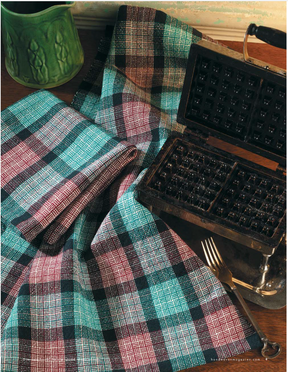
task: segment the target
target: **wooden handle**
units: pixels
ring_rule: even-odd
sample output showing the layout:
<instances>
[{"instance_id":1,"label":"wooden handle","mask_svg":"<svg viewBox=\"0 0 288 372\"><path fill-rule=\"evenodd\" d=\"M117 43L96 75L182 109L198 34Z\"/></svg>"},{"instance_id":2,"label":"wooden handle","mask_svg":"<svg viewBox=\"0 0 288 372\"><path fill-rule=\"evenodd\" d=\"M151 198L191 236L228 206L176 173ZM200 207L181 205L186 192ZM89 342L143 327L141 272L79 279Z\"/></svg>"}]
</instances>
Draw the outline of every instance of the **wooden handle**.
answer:
<instances>
[{"instance_id":1,"label":"wooden handle","mask_svg":"<svg viewBox=\"0 0 288 372\"><path fill-rule=\"evenodd\" d=\"M272 28L262 26L258 26L255 24L250 24L248 30L248 34L256 36L259 39L271 45L282 49L286 49L286 33L282 31Z\"/></svg>"}]
</instances>

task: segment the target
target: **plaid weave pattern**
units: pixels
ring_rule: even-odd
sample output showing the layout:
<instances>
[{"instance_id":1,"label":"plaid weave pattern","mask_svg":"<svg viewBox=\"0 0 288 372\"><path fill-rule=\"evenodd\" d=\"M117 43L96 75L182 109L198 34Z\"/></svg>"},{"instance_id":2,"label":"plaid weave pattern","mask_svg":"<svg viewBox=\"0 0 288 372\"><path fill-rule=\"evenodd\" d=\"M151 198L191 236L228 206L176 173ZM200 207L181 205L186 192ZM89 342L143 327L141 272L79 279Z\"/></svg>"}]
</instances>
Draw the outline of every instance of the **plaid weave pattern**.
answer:
<instances>
[{"instance_id":1,"label":"plaid weave pattern","mask_svg":"<svg viewBox=\"0 0 288 372\"><path fill-rule=\"evenodd\" d=\"M11 215L12 222L22 233L25 238L30 242L46 228L53 221L52 226L45 232L44 239L51 244L55 243L92 199L101 193L117 176L126 165L135 158L136 152L134 147L127 143L117 140L89 121L48 92L44 91L38 91L25 99L13 105L2 113L3 126L2 165L2 200L8 199L6 212L8 219ZM17 202L19 212L14 209Z\"/></svg>"},{"instance_id":2,"label":"plaid weave pattern","mask_svg":"<svg viewBox=\"0 0 288 372\"><path fill-rule=\"evenodd\" d=\"M190 44L203 36L198 31L154 9L122 6L119 11L117 22L113 32L104 38L90 72L74 98L72 110L48 92L40 91L17 103L2 114L5 125L3 143L14 141L12 146L3 148L5 153L11 152L13 164L7 158L7 175L4 179L2 233L3 248L2 281L2 371L101 371L105 372L176 371L239 354L262 345L254 330L234 306L221 284L189 247L161 220L138 202L135 188L172 129L181 129L175 122ZM58 157L48 164L42 157L51 158L51 151ZM30 175L32 182L25 178L26 170L32 168ZM120 175L119 165L126 166ZM135 146L139 155L130 163L135 156ZM52 110L50 120L45 115ZM114 169L110 176L108 168Z\"/></svg>"}]
</instances>

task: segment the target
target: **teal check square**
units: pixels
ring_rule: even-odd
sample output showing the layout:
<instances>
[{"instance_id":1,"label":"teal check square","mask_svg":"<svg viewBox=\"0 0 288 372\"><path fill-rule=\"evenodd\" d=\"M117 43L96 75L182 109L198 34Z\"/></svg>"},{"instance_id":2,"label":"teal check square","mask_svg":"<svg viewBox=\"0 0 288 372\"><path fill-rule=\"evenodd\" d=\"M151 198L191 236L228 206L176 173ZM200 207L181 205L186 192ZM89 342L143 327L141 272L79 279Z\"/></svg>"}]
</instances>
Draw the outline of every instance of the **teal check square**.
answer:
<instances>
[{"instance_id":1,"label":"teal check square","mask_svg":"<svg viewBox=\"0 0 288 372\"><path fill-rule=\"evenodd\" d=\"M85 297L79 292L74 292L74 319L75 325L80 325L88 328L89 329L101 331L102 330L98 312L94 303L91 298Z\"/></svg>"},{"instance_id":2,"label":"teal check square","mask_svg":"<svg viewBox=\"0 0 288 372\"><path fill-rule=\"evenodd\" d=\"M150 289L154 305L158 318L167 317L177 313L181 313L189 310L186 299L185 298L177 279L173 279L166 282L152 286Z\"/></svg>"}]
</instances>

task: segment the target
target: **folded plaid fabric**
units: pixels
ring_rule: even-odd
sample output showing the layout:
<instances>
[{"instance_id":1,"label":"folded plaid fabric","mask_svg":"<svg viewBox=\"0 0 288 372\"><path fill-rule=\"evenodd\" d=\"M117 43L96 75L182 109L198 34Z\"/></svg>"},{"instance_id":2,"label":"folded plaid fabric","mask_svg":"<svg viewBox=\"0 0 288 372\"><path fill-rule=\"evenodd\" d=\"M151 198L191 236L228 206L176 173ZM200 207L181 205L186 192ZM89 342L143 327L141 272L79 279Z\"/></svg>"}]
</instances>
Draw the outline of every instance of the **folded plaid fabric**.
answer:
<instances>
[{"instance_id":1,"label":"folded plaid fabric","mask_svg":"<svg viewBox=\"0 0 288 372\"><path fill-rule=\"evenodd\" d=\"M30 242L54 221L45 233L44 238L50 244L55 243L92 199L100 194L119 174L123 169L136 155L135 147L108 134L48 92L44 91L38 91L3 111L2 116L3 125L2 166L2 200L9 199L5 204L6 217L12 219L12 223L21 231L26 240Z\"/></svg>"},{"instance_id":2,"label":"folded plaid fabric","mask_svg":"<svg viewBox=\"0 0 288 372\"><path fill-rule=\"evenodd\" d=\"M63 107L63 103L46 92L39 92L19 102L1 115L6 123L3 139L8 144L12 137L18 142L9 147L2 147L5 153L10 151L13 161L5 167L3 217L2 312L2 371L9 371L176 371L239 354L261 345L259 338L252 327L234 306L221 284L188 246L160 219L137 202L136 186L173 128L182 130L175 122L190 44L203 37L198 31L154 9L123 6L119 11L117 22L112 35L106 34L91 70L74 98L73 107L94 121L94 125L71 108ZM97 196L104 188L103 183L94 190L94 182L108 177L104 163L114 168L109 160L127 156L121 163L124 167L135 155L135 145L138 150L138 156L101 195ZM52 123L47 129L48 120L43 111L49 113ZM27 179L26 169L31 168L33 174ZM39 117L31 123L30 112ZM31 109L39 97L38 110ZM83 194L85 202L77 200ZM56 126L54 118L60 116Z\"/></svg>"}]
</instances>

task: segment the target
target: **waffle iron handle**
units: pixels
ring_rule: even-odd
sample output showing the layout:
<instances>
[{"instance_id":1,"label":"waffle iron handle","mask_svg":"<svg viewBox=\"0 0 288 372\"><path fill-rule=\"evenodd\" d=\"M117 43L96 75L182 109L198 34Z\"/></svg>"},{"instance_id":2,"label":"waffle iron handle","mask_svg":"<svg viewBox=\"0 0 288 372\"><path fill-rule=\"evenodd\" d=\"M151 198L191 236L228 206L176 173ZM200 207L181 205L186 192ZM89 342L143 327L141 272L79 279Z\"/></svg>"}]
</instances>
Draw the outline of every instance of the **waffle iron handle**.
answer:
<instances>
[{"instance_id":1,"label":"waffle iron handle","mask_svg":"<svg viewBox=\"0 0 288 372\"><path fill-rule=\"evenodd\" d=\"M272 28L262 26L258 26L255 24L250 24L247 31L249 35L253 36L253 35L257 37L258 39L263 41L271 45L279 48L286 49L286 33L282 31Z\"/></svg>"},{"instance_id":2,"label":"waffle iron handle","mask_svg":"<svg viewBox=\"0 0 288 372\"><path fill-rule=\"evenodd\" d=\"M248 52L248 43L247 43L249 35L254 35L258 38L272 45L277 47L286 49L286 33L275 29L262 26L257 26L254 24L250 24L247 29L245 34L243 46L243 58L246 63L258 65L265 69L269 69L274 72L278 73L278 74L286 76L286 71L278 67L270 65L266 65L265 62L259 61L253 58L249 57Z\"/></svg>"}]
</instances>

